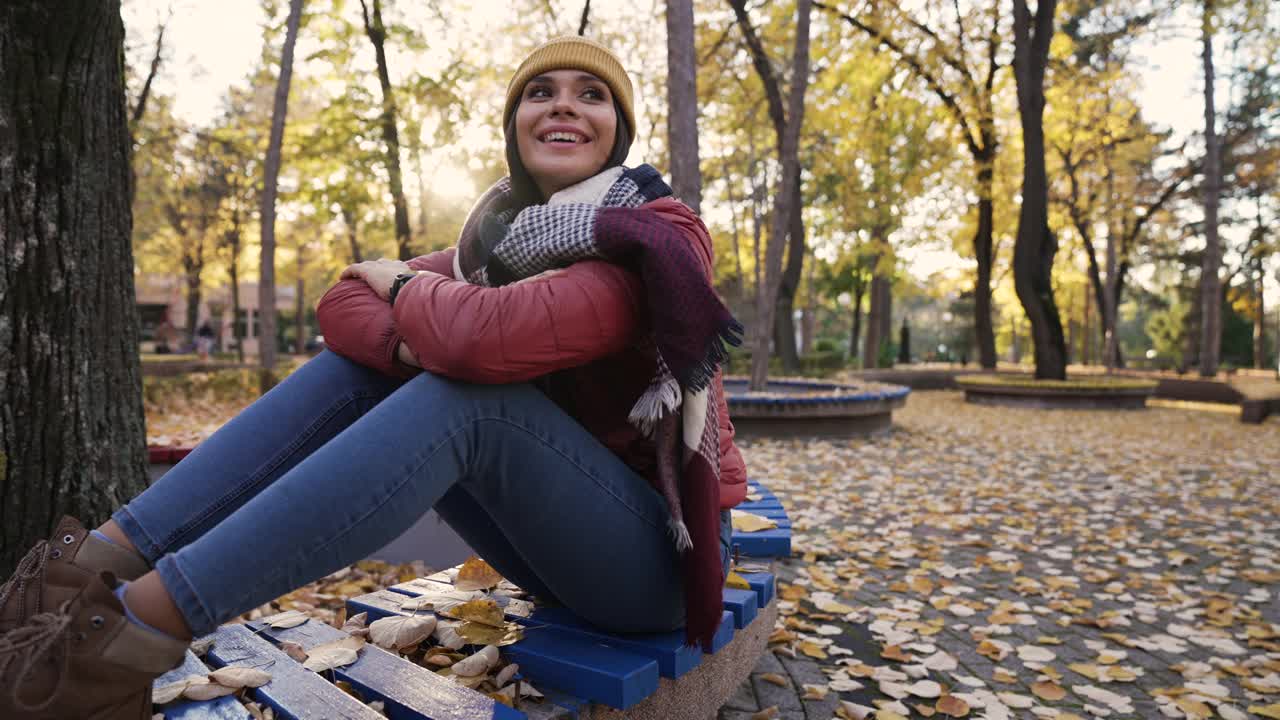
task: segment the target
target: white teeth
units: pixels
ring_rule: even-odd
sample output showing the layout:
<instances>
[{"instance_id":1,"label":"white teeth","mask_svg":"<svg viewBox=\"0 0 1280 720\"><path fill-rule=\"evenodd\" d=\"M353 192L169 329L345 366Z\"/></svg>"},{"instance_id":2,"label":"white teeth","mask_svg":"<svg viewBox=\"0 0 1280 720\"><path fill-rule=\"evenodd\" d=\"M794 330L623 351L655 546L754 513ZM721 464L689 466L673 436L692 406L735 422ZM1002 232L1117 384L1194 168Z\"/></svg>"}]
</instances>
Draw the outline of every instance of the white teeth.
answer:
<instances>
[{"instance_id":1,"label":"white teeth","mask_svg":"<svg viewBox=\"0 0 1280 720\"><path fill-rule=\"evenodd\" d=\"M542 142L549 142L559 140L567 140L576 143L581 142L580 136L574 133L558 131L554 131L546 134L542 138Z\"/></svg>"}]
</instances>

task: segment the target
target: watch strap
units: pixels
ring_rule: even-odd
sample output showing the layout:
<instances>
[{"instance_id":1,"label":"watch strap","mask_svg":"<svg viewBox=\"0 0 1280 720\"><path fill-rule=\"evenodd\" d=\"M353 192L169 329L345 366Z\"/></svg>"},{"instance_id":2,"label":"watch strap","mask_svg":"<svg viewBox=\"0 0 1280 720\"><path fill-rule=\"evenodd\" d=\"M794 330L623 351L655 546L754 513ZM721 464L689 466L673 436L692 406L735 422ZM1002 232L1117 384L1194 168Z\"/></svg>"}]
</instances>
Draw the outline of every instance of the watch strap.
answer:
<instances>
[{"instance_id":1,"label":"watch strap","mask_svg":"<svg viewBox=\"0 0 1280 720\"><path fill-rule=\"evenodd\" d=\"M393 305L401 289L411 280L418 276L418 272L411 272L398 274L390 288L388 300L390 304Z\"/></svg>"}]
</instances>

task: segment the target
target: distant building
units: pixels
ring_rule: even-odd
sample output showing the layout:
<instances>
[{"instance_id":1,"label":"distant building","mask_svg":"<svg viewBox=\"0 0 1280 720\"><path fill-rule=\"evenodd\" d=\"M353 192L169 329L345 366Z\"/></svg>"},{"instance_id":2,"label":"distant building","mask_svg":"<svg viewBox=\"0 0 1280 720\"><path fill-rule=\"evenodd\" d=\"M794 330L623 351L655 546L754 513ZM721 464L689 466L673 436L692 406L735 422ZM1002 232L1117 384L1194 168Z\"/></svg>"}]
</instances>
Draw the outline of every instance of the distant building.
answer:
<instances>
[{"instance_id":1,"label":"distant building","mask_svg":"<svg viewBox=\"0 0 1280 720\"><path fill-rule=\"evenodd\" d=\"M186 326L187 304L185 279L179 275L142 273L135 275L135 295L141 323L141 351L146 352L184 352L193 350L190 345L191 333ZM232 318L230 286L204 290L197 313L196 327L207 321L215 334L214 351L234 351L234 323L238 322L243 329L245 355L255 355L259 349L258 326L258 284L243 281L239 286L240 318ZM292 317L295 307L296 288L292 285L276 287L276 309L286 317ZM285 327L286 321L278 321L278 327Z\"/></svg>"}]
</instances>

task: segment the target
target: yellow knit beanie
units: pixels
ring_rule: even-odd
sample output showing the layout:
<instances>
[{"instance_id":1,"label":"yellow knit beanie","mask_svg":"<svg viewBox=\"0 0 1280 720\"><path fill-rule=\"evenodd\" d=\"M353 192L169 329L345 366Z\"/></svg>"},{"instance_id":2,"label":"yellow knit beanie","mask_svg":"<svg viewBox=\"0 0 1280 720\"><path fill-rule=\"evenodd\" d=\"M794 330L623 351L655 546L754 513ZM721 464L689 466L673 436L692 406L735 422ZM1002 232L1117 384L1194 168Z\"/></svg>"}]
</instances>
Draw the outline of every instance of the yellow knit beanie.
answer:
<instances>
[{"instance_id":1,"label":"yellow knit beanie","mask_svg":"<svg viewBox=\"0 0 1280 720\"><path fill-rule=\"evenodd\" d=\"M630 79L618 58L603 45L579 36L561 36L548 41L537 48L522 62L511 79L508 87L502 122L503 128L507 126L527 82L538 75L555 70L572 69L591 73L606 83L622 111L632 134L636 127L633 108L633 91Z\"/></svg>"}]
</instances>

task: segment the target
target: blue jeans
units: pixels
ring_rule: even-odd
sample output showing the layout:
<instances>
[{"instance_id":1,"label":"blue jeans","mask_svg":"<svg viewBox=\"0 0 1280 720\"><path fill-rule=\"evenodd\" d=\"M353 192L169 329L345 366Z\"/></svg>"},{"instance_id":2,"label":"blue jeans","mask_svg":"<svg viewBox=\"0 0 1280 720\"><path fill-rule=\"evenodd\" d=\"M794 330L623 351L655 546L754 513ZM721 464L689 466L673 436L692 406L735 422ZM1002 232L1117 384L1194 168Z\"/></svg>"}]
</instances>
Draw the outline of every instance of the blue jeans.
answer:
<instances>
[{"instance_id":1,"label":"blue jeans","mask_svg":"<svg viewBox=\"0 0 1280 720\"><path fill-rule=\"evenodd\" d=\"M365 557L397 537L432 507L480 555L510 580L538 596L563 605L590 622L614 632L663 632L683 625L684 607L679 557L667 532L667 508L659 493L536 388L527 384L474 386L424 372L408 381L390 378L326 350L231 420L113 518L156 571L197 637L248 610ZM728 568L729 514L722 512L722 555Z\"/></svg>"}]
</instances>

